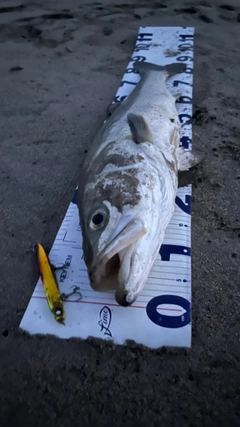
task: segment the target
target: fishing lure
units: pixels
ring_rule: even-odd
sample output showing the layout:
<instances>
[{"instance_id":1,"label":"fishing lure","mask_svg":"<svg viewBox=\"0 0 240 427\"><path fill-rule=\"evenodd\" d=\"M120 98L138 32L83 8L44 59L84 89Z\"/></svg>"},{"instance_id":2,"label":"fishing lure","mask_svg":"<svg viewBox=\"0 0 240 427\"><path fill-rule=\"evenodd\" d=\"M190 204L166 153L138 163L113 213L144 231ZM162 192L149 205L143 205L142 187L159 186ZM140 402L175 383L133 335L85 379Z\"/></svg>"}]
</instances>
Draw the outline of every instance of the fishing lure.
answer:
<instances>
[{"instance_id":1,"label":"fishing lure","mask_svg":"<svg viewBox=\"0 0 240 427\"><path fill-rule=\"evenodd\" d=\"M60 292L56 277L54 273L55 270L60 269L67 267L66 263L60 267L56 267L51 264L49 259L44 249L41 244L37 244L38 254L38 260L42 282L46 296L49 307L54 316L55 320L59 323L65 325L64 321L65 319L65 314L63 306L63 300L67 300L71 296L75 294L79 294L78 302L82 297L80 290L80 286L72 285L73 291L67 294ZM34 250L35 252L36 245Z\"/></svg>"},{"instance_id":2,"label":"fishing lure","mask_svg":"<svg viewBox=\"0 0 240 427\"><path fill-rule=\"evenodd\" d=\"M48 257L44 249L41 244L38 244L38 260L42 282L46 296L49 307L54 316L55 320L59 323L64 324L65 316L63 305L63 301L52 267Z\"/></svg>"}]
</instances>

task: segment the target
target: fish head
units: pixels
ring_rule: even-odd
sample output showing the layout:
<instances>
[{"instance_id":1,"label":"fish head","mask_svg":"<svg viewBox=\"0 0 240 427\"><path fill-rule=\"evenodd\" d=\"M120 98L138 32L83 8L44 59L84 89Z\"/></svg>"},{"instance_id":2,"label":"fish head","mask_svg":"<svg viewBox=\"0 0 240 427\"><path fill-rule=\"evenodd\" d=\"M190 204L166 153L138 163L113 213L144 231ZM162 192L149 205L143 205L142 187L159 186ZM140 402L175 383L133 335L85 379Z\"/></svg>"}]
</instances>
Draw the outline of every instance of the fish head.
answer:
<instances>
[{"instance_id":1,"label":"fish head","mask_svg":"<svg viewBox=\"0 0 240 427\"><path fill-rule=\"evenodd\" d=\"M121 265L121 261L123 257L123 253L127 253L138 240L146 233L146 229L142 220L138 214L138 209L130 209L130 212L121 212L108 201L90 204L85 210L84 220L82 222L83 246L84 259L86 264L90 281L92 288L98 291L104 291L118 288L118 276Z\"/></svg>"},{"instance_id":2,"label":"fish head","mask_svg":"<svg viewBox=\"0 0 240 427\"><path fill-rule=\"evenodd\" d=\"M83 252L91 287L97 291L103 291L116 290L115 299L120 306L129 306L135 301L146 283L151 268L159 249L159 239L158 230L160 218L159 214L161 210L154 205L161 203L161 197L156 193L156 189L151 188L150 183L158 187L157 180L149 175L148 185L139 188L140 197L132 203L122 204L116 203L115 196L118 190L115 182L114 190L108 200L98 197L98 188L96 184L94 190L95 200L89 191L85 193L84 201L81 205L80 216L83 240ZM151 193L155 192L155 198ZM136 187L134 191L136 196Z\"/></svg>"}]
</instances>

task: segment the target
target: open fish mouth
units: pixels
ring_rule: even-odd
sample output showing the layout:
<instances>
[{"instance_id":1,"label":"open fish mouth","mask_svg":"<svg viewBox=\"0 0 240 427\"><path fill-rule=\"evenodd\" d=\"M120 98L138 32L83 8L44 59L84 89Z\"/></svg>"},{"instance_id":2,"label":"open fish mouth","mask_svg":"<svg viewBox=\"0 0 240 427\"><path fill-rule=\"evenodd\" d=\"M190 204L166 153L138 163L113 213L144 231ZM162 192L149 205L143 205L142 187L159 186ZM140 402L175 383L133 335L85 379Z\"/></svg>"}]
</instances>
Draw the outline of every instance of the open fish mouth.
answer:
<instances>
[{"instance_id":1,"label":"open fish mouth","mask_svg":"<svg viewBox=\"0 0 240 427\"><path fill-rule=\"evenodd\" d=\"M116 289L116 301L121 305L126 306L131 304L134 300L134 292L129 288L128 281L131 272L132 256L134 248L139 240L147 231L141 219L138 218L130 220L126 226L125 226L119 231L124 221L124 217L117 228L118 233L113 233L110 241L106 247L102 251L94 262L89 271L89 275L91 286L95 291L104 291ZM131 287L135 288L134 282Z\"/></svg>"}]
</instances>

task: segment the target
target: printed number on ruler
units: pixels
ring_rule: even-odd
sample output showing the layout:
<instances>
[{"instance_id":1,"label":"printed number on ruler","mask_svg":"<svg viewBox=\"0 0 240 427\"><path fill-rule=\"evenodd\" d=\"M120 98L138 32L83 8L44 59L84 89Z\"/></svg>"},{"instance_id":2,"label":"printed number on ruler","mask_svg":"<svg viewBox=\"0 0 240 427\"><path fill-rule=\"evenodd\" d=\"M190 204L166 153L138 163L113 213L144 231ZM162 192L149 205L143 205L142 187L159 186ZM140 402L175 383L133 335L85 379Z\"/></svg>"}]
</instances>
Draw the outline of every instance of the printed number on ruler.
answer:
<instances>
[{"instance_id":1,"label":"printed number on ruler","mask_svg":"<svg viewBox=\"0 0 240 427\"><path fill-rule=\"evenodd\" d=\"M151 321L159 326L169 328L178 328L183 327L189 324L191 320L191 303L186 299L176 295L163 295L152 298L147 305L146 310L148 316ZM190 247L175 245L162 245L160 249L160 253L162 261L170 261L170 254L176 254L186 256L190 256ZM178 316L169 316L158 313L157 307L162 304L176 305L182 307L185 311L185 313ZM191 215L191 195L185 195L185 202L180 197L176 196L176 205L186 214ZM179 35L179 41L178 48L180 52L182 49L193 50L193 35L183 35ZM185 149L189 149L192 142L188 135L182 135L180 143ZM192 98L189 96L180 96L177 102L179 104L192 104ZM192 87L192 82L178 80L174 80L173 87L178 87L183 85ZM188 55L183 56L182 54L175 60L182 62L193 62L193 57ZM180 114L179 119L181 123L192 118L187 114ZM193 74L193 67L192 69L188 63L188 67L186 68L184 73L191 75ZM140 57L142 62L146 59L144 57Z\"/></svg>"}]
</instances>

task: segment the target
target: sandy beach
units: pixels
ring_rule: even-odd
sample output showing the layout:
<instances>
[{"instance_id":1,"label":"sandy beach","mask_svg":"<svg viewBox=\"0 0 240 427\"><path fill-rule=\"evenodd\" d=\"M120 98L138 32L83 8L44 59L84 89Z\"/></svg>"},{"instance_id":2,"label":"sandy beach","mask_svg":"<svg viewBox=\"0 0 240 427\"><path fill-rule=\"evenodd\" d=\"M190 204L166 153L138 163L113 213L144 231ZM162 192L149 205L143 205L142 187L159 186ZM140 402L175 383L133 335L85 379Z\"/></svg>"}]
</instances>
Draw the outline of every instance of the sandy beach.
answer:
<instances>
[{"instance_id":1,"label":"sandy beach","mask_svg":"<svg viewBox=\"0 0 240 427\"><path fill-rule=\"evenodd\" d=\"M199 0L193 1L159 0L101 1L60 0L10 1L0 1L0 85L1 103L0 126L1 133L0 228L1 241L0 272L0 423L2 427L32 426L37 427L99 426L204 427L238 427L240 423L240 216L239 69L240 5L237 0ZM38 265L30 249L39 241L50 250L72 196L88 145L106 116L106 108L112 102L132 53L140 26L195 26L194 60L193 145L204 154L205 160L198 168L193 188L192 225L192 257L193 321L192 348L188 350L162 349L154 352L131 342L126 348L90 339L84 341L73 339L68 341L46 336L29 336L18 329L38 278Z\"/></svg>"}]
</instances>

